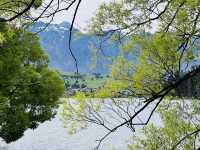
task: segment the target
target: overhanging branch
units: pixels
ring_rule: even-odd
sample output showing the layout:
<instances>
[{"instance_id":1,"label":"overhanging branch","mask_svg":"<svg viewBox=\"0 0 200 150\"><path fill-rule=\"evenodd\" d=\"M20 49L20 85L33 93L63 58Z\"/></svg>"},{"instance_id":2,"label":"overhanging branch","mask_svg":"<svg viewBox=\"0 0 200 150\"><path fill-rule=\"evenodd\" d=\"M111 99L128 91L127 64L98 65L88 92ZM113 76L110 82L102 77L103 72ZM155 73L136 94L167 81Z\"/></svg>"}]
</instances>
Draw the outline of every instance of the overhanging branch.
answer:
<instances>
[{"instance_id":1,"label":"overhanging branch","mask_svg":"<svg viewBox=\"0 0 200 150\"><path fill-rule=\"evenodd\" d=\"M197 67L197 68L191 71L184 75L184 76L174 83L164 88L159 92L145 101L145 103L139 110L135 112L135 114L130 117L131 118L127 120L111 129L110 131L99 140L98 140L99 142L96 148L94 149L99 149L99 148L101 144L109 135L117 130L123 126L127 124L131 124L134 118L136 117L142 112L153 102L157 99L160 98L160 100L154 108L150 114L149 118L146 123L143 124L146 125L147 125L151 117L160 103L164 98L167 95L174 89L178 87L182 82L186 81L191 78L195 76L199 73L200 73L200 66ZM135 125L137 125L136 123Z\"/></svg>"}]
</instances>

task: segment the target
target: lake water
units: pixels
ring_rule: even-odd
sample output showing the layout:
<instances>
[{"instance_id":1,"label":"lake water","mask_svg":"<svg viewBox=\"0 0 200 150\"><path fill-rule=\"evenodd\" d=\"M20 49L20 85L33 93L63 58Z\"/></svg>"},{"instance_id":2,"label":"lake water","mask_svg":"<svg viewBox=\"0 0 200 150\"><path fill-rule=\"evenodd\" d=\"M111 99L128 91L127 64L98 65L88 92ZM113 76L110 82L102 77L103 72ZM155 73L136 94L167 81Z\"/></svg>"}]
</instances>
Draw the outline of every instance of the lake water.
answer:
<instances>
[{"instance_id":1,"label":"lake water","mask_svg":"<svg viewBox=\"0 0 200 150\"><path fill-rule=\"evenodd\" d=\"M95 141L106 133L105 132L104 130L91 125L88 129L83 130L74 135L72 135L68 134L68 130L67 129L63 127L63 125L58 116L51 121L47 121L39 126L36 130L27 130L25 133L24 137L17 141L7 145L1 141L0 146L0 150L54 150L93 150L97 143ZM127 148L127 142L129 138L130 140L131 135L129 134L130 130L126 128L124 128L113 134L105 141L100 149L105 150L109 150L112 148L112 144L117 150L126 150Z\"/></svg>"},{"instance_id":2,"label":"lake water","mask_svg":"<svg viewBox=\"0 0 200 150\"><path fill-rule=\"evenodd\" d=\"M35 130L27 130L22 138L17 141L7 145L3 142L0 141L0 150L93 150L96 145L99 143L95 142L107 133L106 132L105 129L98 127L94 125L90 125L87 129L82 130L77 133L72 135L68 133L68 129L64 128L63 122L60 119L58 115L55 118L50 121L47 121L42 124ZM105 140L100 149L103 150L110 150L114 147L117 150L127 150L127 145L129 141L130 143L132 136L133 131L132 133L129 128L123 127L125 128L120 128L120 129L113 133ZM140 116L142 120L146 120L147 117L149 113L150 112L146 111ZM153 116L152 121L154 121L158 123L161 121L158 121L158 116ZM139 130L137 128L136 130L136 134L138 134Z\"/></svg>"}]
</instances>

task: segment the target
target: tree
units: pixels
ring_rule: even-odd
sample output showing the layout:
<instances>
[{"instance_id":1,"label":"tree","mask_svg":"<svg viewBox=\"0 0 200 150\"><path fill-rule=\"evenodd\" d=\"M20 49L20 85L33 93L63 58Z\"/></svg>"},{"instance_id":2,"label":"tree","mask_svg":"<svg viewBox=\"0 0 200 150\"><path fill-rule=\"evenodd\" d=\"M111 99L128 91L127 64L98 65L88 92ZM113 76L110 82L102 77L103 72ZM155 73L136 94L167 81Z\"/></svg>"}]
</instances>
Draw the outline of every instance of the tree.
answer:
<instances>
[{"instance_id":1,"label":"tree","mask_svg":"<svg viewBox=\"0 0 200 150\"><path fill-rule=\"evenodd\" d=\"M61 12L63 11L67 11L74 5L76 6L75 7L72 21L70 29L69 37L68 42L69 40L68 48L71 55L74 60L76 69L76 74L78 74L79 73L78 68L78 64L76 58L73 53L71 46L72 33L73 27L78 10L82 0L51 0L46 3L44 0L23 0L19 1L11 0L1 0L0 5L0 11L1 13L0 18L0 22L11 22L21 26L21 27L26 28L33 24L40 19L44 19L45 18L48 22L46 26L38 31L36 32L38 33L46 29L49 24L53 21L56 14ZM33 14L34 11L35 11L35 16ZM36 11L35 10L37 8L38 12ZM32 12L32 7L34 10Z\"/></svg>"},{"instance_id":2,"label":"tree","mask_svg":"<svg viewBox=\"0 0 200 150\"><path fill-rule=\"evenodd\" d=\"M1 22L5 22L12 21L18 19L23 17L21 16L24 16L28 17L31 8L35 8L35 9L39 7L39 5L40 7L43 1L41 0L30 0L26 1L26 0L19 1L3 0L0 3L0 11L2 16L1 17L0 23Z\"/></svg>"},{"instance_id":3,"label":"tree","mask_svg":"<svg viewBox=\"0 0 200 150\"><path fill-rule=\"evenodd\" d=\"M161 105L159 110L158 110L161 117L162 123L162 125L156 125L152 123L147 126L143 129L143 136L139 136L133 137L133 143L128 146L130 150L183 150L192 150L197 149L198 142L200 138L199 134L200 130L199 123L200 125L199 118L199 110L198 104L199 106L199 100L195 100L188 102L188 100L181 100L183 99L171 102L166 102Z\"/></svg>"},{"instance_id":4,"label":"tree","mask_svg":"<svg viewBox=\"0 0 200 150\"><path fill-rule=\"evenodd\" d=\"M57 12L66 11L72 6L76 4L76 7L70 31L69 43L71 44L72 32L74 22L78 8L80 4L81 0L51 0L46 3L42 0L22 0L18 1L12 0L1 0L0 3L0 56L0 112L0 136L8 143L16 140L23 136L24 131L29 128L34 129L41 123L52 118L55 114L59 98L62 94L64 89L64 85L58 72L53 70L48 69L48 58L41 48L37 36L24 30L31 24L43 18L48 18L50 23L52 22ZM73 57L73 53L69 44L70 51ZM31 14L34 10L35 15ZM35 11L36 8L39 12Z\"/></svg>"},{"instance_id":5,"label":"tree","mask_svg":"<svg viewBox=\"0 0 200 150\"><path fill-rule=\"evenodd\" d=\"M0 137L4 139L8 143L16 140L23 136L24 130L25 132L28 128L35 129L41 123L54 117L59 101L59 97L62 96L64 89L64 84L58 72L48 69L48 58L40 46L38 37L35 35L22 29L16 27L5 23L0 23L0 33L1 37L0 50Z\"/></svg>"},{"instance_id":6,"label":"tree","mask_svg":"<svg viewBox=\"0 0 200 150\"><path fill-rule=\"evenodd\" d=\"M72 102L66 102L63 113L64 119L68 124L71 122L73 128L81 129L81 123L91 122L106 129L108 133L100 139L97 148L99 148L100 144L112 133L124 126L126 126L135 132L135 126L148 125L154 112L165 102L167 98L173 99L176 98L175 91L181 84L199 75L200 73L200 66L194 63L199 57L199 46L200 30L199 26L200 18L200 2L197 0L156 0L150 1L128 0L124 0L116 2L111 2L107 4L102 4L99 9L91 24L91 32L97 35L103 41L107 40L118 41L121 48L120 55L115 58L112 65L110 77L104 86L98 90L91 97L103 98L123 96L124 91L129 91L128 99L125 101L115 99L98 101L86 99L86 95L78 93L76 102L76 107L73 107ZM179 108L174 107L173 109L166 107L166 110L159 111L164 121L164 128L151 127L155 130L146 132L147 136L147 140L153 138L148 136L154 131L166 130L163 140L167 139L175 138L178 144L180 140L183 147L188 145L187 137L182 140L186 142L181 142L181 138L186 133L192 133L199 134L199 127L197 122L191 127L181 129L182 125L178 126L180 130L177 129L176 135L169 134L177 123L188 124L189 118L178 121L175 117L182 117L179 112ZM113 112L119 121L117 124L113 124L103 117L101 115L105 107ZM148 117L142 122L136 118L147 109L152 109ZM157 28L153 34L148 33L156 23ZM136 59L127 59L128 54ZM174 122L172 126L167 126L170 121ZM158 143L158 147L162 149L162 143ZM169 104L175 103L171 100L166 102ZM194 109L194 105L191 105L190 111ZM199 111L195 111L195 115L199 115ZM144 147L146 140L141 142ZM138 102L134 97L140 98ZM155 132L155 136L161 132ZM167 147L173 147L172 143ZM190 138L194 143L194 138ZM197 104L197 110L200 110ZM195 65L195 68L190 67ZM156 140L153 139L155 144Z\"/></svg>"},{"instance_id":7,"label":"tree","mask_svg":"<svg viewBox=\"0 0 200 150\"><path fill-rule=\"evenodd\" d=\"M0 8L1 16L0 22L9 22L13 21L18 20L18 21L23 19L25 22L25 20L33 22L40 20L38 19L46 18L50 18L49 22L53 22L52 21L57 13L62 11L66 11L73 5L78 1L76 0L68 0L64 1L60 0L51 0L47 2L43 0L22 0L18 1L10 0L1 0L0 4ZM37 9L40 8L39 12L34 15L32 13L34 12L30 9L33 9L35 12L35 9ZM61 6L62 4L62 8Z\"/></svg>"}]
</instances>

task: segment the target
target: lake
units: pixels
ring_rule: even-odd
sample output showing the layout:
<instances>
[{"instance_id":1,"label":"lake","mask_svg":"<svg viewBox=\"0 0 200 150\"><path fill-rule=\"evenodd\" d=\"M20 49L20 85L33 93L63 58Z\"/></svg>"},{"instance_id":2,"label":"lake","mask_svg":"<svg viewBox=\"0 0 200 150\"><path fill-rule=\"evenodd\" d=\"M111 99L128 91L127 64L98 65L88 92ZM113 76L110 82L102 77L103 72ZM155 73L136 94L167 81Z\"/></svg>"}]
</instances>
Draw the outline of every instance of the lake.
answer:
<instances>
[{"instance_id":1,"label":"lake","mask_svg":"<svg viewBox=\"0 0 200 150\"><path fill-rule=\"evenodd\" d=\"M3 142L0 142L0 150L93 150L96 145L99 143L95 142L107 133L106 132L105 129L98 127L94 125L90 125L87 129L82 130L77 133L72 135L68 133L68 129L64 128L63 122L60 119L58 114L55 118L50 121L47 121L42 124L35 130L27 130L22 138L17 141L7 145ZM114 147L117 150L127 150L127 145L130 141L132 137L133 132L131 132L129 128L124 127L111 134L104 142L101 147L100 150L110 150ZM145 118L148 116L149 112L145 111L140 116L142 120L146 120ZM152 121L156 121L158 123L161 121L158 121L158 116L154 115L156 116L153 116ZM138 131L139 133L139 128L136 128L136 135Z\"/></svg>"},{"instance_id":2,"label":"lake","mask_svg":"<svg viewBox=\"0 0 200 150\"><path fill-rule=\"evenodd\" d=\"M50 121L47 121L39 126L36 130L27 130L22 138L17 141L7 145L2 142L0 144L0 149L3 150L58 150L93 150L97 143L95 141L105 134L105 130L91 125L88 129L83 130L73 135L68 134L68 130L67 129L63 127L63 123L61 122L57 114L55 118ZM128 140L132 136L129 134L130 130L126 128L124 128L111 135L105 142L100 149L105 150L110 150L112 147L113 144L117 150L124 150L128 149L126 147Z\"/></svg>"}]
</instances>

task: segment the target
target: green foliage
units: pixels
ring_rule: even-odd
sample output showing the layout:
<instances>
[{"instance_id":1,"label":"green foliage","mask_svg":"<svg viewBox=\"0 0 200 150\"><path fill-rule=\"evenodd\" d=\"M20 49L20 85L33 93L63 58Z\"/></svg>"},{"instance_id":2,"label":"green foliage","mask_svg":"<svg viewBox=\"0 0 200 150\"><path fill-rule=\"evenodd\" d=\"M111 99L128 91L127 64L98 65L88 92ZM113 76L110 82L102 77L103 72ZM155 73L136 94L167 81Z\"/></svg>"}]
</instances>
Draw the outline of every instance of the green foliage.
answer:
<instances>
[{"instance_id":1,"label":"green foliage","mask_svg":"<svg viewBox=\"0 0 200 150\"><path fill-rule=\"evenodd\" d=\"M0 7L2 8L4 7L5 9L0 10L5 13L7 12L11 13L10 14L15 12L15 10L19 10L25 8L30 4L32 0L23 0L19 1L13 0L1 0L0 3ZM35 1L32 7L37 8L42 5L43 0L35 0ZM10 10L13 9L12 11Z\"/></svg>"},{"instance_id":2,"label":"green foliage","mask_svg":"<svg viewBox=\"0 0 200 150\"><path fill-rule=\"evenodd\" d=\"M72 134L77 133L79 130L87 128L89 119L90 118L86 116L89 115L93 115L89 113L92 111L100 112L103 101L103 99L94 99L87 95L81 92L77 92L76 94L77 95L72 98L63 99L63 104L61 108L60 113L61 118L64 123L65 127L69 129L69 133Z\"/></svg>"},{"instance_id":3,"label":"green foliage","mask_svg":"<svg viewBox=\"0 0 200 150\"><path fill-rule=\"evenodd\" d=\"M138 93L143 93L143 95L147 95L147 96L152 93L156 93L160 91L163 87L165 81L165 77L169 77L177 72L179 68L179 52L176 50L180 43L181 39L178 38L180 37L175 36L171 33L166 34L162 35L162 33L158 33L147 39L143 36L144 37L139 37L137 41L141 47L141 54L139 58L139 63L135 65L134 83L135 85L136 90L138 90Z\"/></svg>"},{"instance_id":4,"label":"green foliage","mask_svg":"<svg viewBox=\"0 0 200 150\"><path fill-rule=\"evenodd\" d=\"M64 89L64 84L58 72L48 69L48 57L43 51L40 46L38 37L31 33L6 24L0 23L0 32L3 36L3 41L0 46L0 113L0 136L8 143L16 140L23 136L23 132L29 128L34 129L41 123L52 118L56 114L55 109L57 108L58 104L59 97L62 96Z\"/></svg>"},{"instance_id":5,"label":"green foliage","mask_svg":"<svg viewBox=\"0 0 200 150\"><path fill-rule=\"evenodd\" d=\"M10 19L13 17L18 16L15 18L13 18L15 20L11 20L13 24L14 23L17 24L17 23L21 25L25 23L28 25L29 21L31 21L30 17L32 17L32 10L36 9L40 7L44 1L42 0L35 0L33 4L32 2L34 1L30 0L19 0L21 1L15 0L1 0L0 3L0 11L1 15L0 16L0 20ZM8 21L10 22L10 20ZM30 19L27 19L28 18Z\"/></svg>"},{"instance_id":6,"label":"green foliage","mask_svg":"<svg viewBox=\"0 0 200 150\"><path fill-rule=\"evenodd\" d=\"M130 97L140 97L147 100L165 94L165 98L162 100L159 112L162 122L162 127L152 124L148 126L143 130L143 138L135 136L133 144L129 144L129 149L134 150L168 150L178 143L183 137L199 128L199 102L195 100L191 102L179 101L174 101L174 91L169 88L163 92L159 92L163 89L179 81L188 71L195 60L199 58L199 40L200 4L198 0L179 0L163 1L131 0L126 0L122 1L117 1L106 4L102 4L97 12L96 16L92 19L91 26L91 32L103 37L112 39L119 39L125 35L125 38L121 40L120 47L121 48L120 55L114 58L111 68L110 78L106 81L104 86L98 89L93 96L104 99L100 104L100 109L104 104L105 99L111 97L117 97L127 90L131 92ZM71 108L67 106L64 110L67 110L68 117L65 118L65 122L73 120L76 125L80 123L74 120L83 120L91 115L88 110L96 112L102 109L92 110L92 106L88 108L88 100L86 95L81 95L80 107ZM194 149L195 136L193 135L184 139L176 149L185 149L187 150ZM152 35L147 32L151 29L155 20L158 27ZM137 61L127 58L127 56L137 57ZM124 122L123 114L120 122ZM164 99L169 96L171 100ZM80 111L82 115L77 115ZM118 114L121 112L115 110ZM96 123L97 119L92 121ZM197 142L199 137L197 133ZM144 101L140 102L145 105ZM108 29L112 29L110 33ZM145 101L147 105L149 101ZM166 104L166 107L161 107ZM115 108L111 107L112 111ZM72 110L77 113L72 113ZM113 101L112 106L115 105Z\"/></svg>"},{"instance_id":7,"label":"green foliage","mask_svg":"<svg viewBox=\"0 0 200 150\"><path fill-rule=\"evenodd\" d=\"M129 81L126 87L134 91L135 95L141 95L144 97L149 97L160 91L165 85L175 81L182 71L185 72L185 67L198 57L199 44L193 39L196 39L192 36L198 33L198 29L197 25L199 20L199 2L195 0L181 1L177 0L173 0L167 3L163 2L131 0L133 1L126 0L128 1L119 1L101 5L96 15L91 22L91 32L101 36L106 35L106 32L111 28L117 30L116 34L112 34L111 39L116 36L117 32L123 31L121 34L127 35L126 37L120 46L122 51L121 55L113 59L112 72L111 78L118 82L117 80L121 80L121 82L127 83L127 79ZM152 23L151 18L154 18L151 13L153 13L147 8L151 8L152 5L152 9L157 7L162 10L166 5L166 10L156 19L158 27L154 34L147 33L146 30L151 29ZM132 56L132 58L137 58L137 60L130 60L125 57L127 54ZM134 71L134 76L129 73ZM186 45L186 50L182 51ZM120 39L119 35L116 39ZM185 34L188 34L187 39Z\"/></svg>"},{"instance_id":8,"label":"green foliage","mask_svg":"<svg viewBox=\"0 0 200 150\"><path fill-rule=\"evenodd\" d=\"M172 101L168 101L161 105L159 111L156 113L159 113L161 118L162 125L157 125L154 123L150 124L144 128L143 133L142 131L143 136L137 136L133 137L133 143L128 145L129 149L130 150L167 150L171 149L178 150L193 150L197 148L194 148L200 139L199 138L198 134L199 133L188 136L195 131L200 128L199 123L199 115L198 115L200 112L195 110L199 109L199 101L197 100L190 101L180 99L182 100ZM184 137L187 137L183 141L179 143Z\"/></svg>"}]
</instances>

